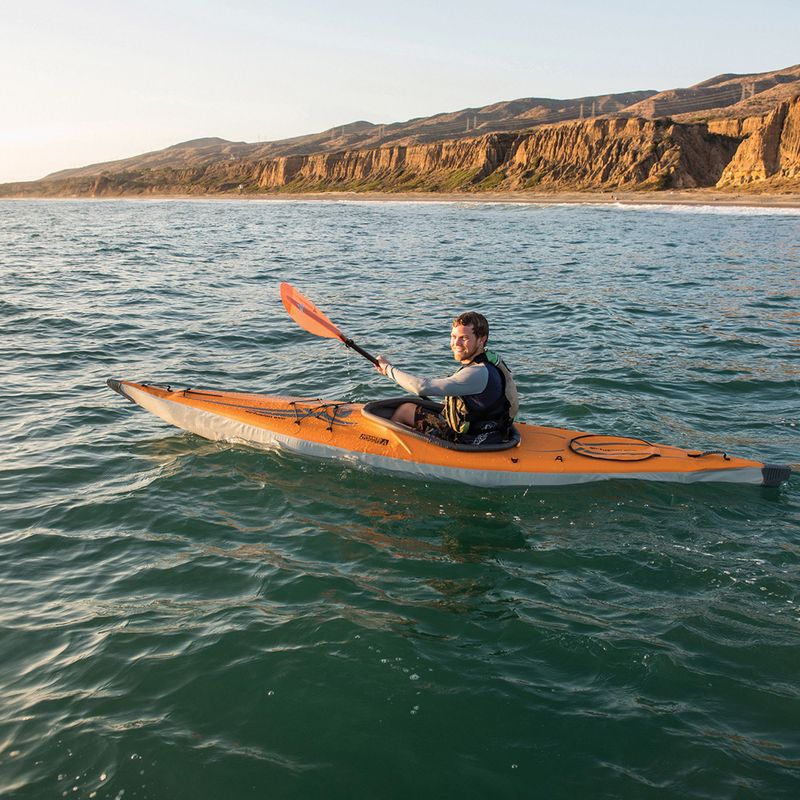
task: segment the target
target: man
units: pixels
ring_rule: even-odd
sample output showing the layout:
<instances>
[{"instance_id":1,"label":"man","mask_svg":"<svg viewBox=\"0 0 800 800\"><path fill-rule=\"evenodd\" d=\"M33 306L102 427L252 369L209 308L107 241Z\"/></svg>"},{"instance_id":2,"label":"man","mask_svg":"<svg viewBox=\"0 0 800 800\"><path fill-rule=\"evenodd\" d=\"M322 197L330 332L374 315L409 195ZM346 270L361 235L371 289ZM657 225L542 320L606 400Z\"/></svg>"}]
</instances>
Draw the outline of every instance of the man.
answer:
<instances>
[{"instance_id":1,"label":"man","mask_svg":"<svg viewBox=\"0 0 800 800\"><path fill-rule=\"evenodd\" d=\"M377 369L407 391L425 397L430 396L445 397L442 414L437 414L411 402L401 404L394 412L392 420L433 435L453 441L473 445L501 443L509 438L513 419L518 410L518 394L511 374L500 357L486 350L489 328L486 318L477 312L468 312L456 317L451 332L450 344L454 359L462 365L451 377L436 379L420 378L398 369L379 356Z\"/></svg>"}]
</instances>

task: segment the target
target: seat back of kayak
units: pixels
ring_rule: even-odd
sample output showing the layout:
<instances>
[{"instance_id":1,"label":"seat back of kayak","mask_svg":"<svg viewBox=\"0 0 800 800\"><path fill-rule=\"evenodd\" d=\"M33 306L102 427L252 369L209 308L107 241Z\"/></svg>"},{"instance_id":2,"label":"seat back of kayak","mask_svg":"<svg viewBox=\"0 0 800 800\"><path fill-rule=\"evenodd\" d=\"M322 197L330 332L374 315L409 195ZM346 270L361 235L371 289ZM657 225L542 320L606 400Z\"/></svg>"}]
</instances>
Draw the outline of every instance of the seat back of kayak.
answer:
<instances>
[{"instance_id":1,"label":"seat back of kayak","mask_svg":"<svg viewBox=\"0 0 800 800\"><path fill-rule=\"evenodd\" d=\"M521 439L521 434L516 427L512 426L509 439L500 443L476 445L453 442L412 429L407 426L391 420L392 413L401 404L411 402L435 413L439 413L442 409L442 405L433 401L415 396L385 399L368 402L361 409L362 416L374 423L408 437L421 440L433 445L450 450L473 453L488 452L508 450L519 446Z\"/></svg>"}]
</instances>

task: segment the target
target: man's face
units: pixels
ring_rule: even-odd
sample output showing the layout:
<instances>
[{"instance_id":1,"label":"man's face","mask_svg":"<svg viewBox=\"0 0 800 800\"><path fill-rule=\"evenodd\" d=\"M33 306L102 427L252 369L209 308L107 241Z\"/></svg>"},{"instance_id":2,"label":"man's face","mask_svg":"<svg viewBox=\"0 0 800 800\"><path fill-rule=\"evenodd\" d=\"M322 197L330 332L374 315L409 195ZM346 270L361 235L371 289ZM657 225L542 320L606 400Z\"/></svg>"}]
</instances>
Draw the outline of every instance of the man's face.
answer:
<instances>
[{"instance_id":1,"label":"man's face","mask_svg":"<svg viewBox=\"0 0 800 800\"><path fill-rule=\"evenodd\" d=\"M457 325L452 328L450 343L451 348L455 360L464 363L468 362L482 351L487 341L487 337L476 337L472 325Z\"/></svg>"}]
</instances>

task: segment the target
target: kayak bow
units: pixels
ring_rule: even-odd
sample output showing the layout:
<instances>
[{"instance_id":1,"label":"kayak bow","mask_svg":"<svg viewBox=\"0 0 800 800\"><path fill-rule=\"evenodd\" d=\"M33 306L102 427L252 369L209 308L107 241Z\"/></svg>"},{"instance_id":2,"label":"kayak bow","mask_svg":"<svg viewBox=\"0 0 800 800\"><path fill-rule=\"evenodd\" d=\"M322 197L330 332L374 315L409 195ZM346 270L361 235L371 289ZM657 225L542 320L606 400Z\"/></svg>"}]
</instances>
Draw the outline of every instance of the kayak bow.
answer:
<instances>
[{"instance_id":1,"label":"kayak bow","mask_svg":"<svg viewBox=\"0 0 800 800\"><path fill-rule=\"evenodd\" d=\"M314 457L348 459L371 467L423 478L451 480L478 486L549 486L575 484L608 479L634 479L682 483L725 482L777 487L790 477L790 467L730 456L724 453L682 449L625 436L606 436L520 423L514 441L489 448L446 443L389 421L396 404L410 400L420 403L420 398L397 398L364 404L172 387L109 379L106 384L118 393L175 426L211 440L245 444L265 448L279 448Z\"/></svg>"}]
</instances>

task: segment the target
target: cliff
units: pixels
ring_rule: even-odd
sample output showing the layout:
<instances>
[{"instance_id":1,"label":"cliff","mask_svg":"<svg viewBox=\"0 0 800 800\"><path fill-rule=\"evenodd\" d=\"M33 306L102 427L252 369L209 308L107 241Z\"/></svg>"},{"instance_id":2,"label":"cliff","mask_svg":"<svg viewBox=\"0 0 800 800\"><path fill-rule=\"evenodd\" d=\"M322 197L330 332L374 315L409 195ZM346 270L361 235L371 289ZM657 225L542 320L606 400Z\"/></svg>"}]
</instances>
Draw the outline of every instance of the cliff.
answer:
<instances>
[{"instance_id":1,"label":"cliff","mask_svg":"<svg viewBox=\"0 0 800 800\"><path fill-rule=\"evenodd\" d=\"M668 117L685 124L708 122L724 118L739 121L766 115L781 103L800 94L800 64L780 70L755 74L717 76L690 87L664 91L642 90L569 99L529 97L386 124L375 124L361 120L316 133L280 140L253 143L233 142L218 138L197 139L121 160L59 171L47 176L42 181L90 178L107 175L161 174L163 170L196 170L223 163L229 165L242 161L256 162L283 157L328 154L338 154L404 147L456 140L471 140L490 134L523 132L564 122L587 121L600 118L649 119Z\"/></svg>"},{"instance_id":2,"label":"cliff","mask_svg":"<svg viewBox=\"0 0 800 800\"><path fill-rule=\"evenodd\" d=\"M796 98L791 102L781 103L778 107L761 119L759 125L752 125L750 130L725 168L717 184L720 188L758 186L763 188L796 187L800 184L800 98Z\"/></svg>"},{"instance_id":3,"label":"cliff","mask_svg":"<svg viewBox=\"0 0 800 800\"><path fill-rule=\"evenodd\" d=\"M376 133L371 123L360 122L341 128L340 140L392 142L370 147L340 147L302 153L294 152L301 139L255 145L210 138L188 142L126 160L59 172L40 181L0 185L0 196L52 196L195 195L338 191L373 191L377 192L588 191L685 189L705 188L775 192L800 191L800 67L793 67L766 76L720 76L690 89L642 98L648 92L593 98L593 110L606 110L605 116L546 123L542 120L584 114L584 102L530 99L486 106L472 118L470 134L446 139L437 138L448 128L444 115L399 124L395 133ZM733 100L760 87L761 91L724 108L722 116L700 119L695 112L675 118L626 115L630 107L654 113L670 102L710 103ZM490 125L500 129L479 135L481 125ZM320 145L313 136L303 138L306 146ZM526 130L504 130L517 127L521 120L527 120ZM767 109L742 117L743 109ZM626 101L638 98L633 106L623 108Z\"/></svg>"},{"instance_id":4,"label":"cliff","mask_svg":"<svg viewBox=\"0 0 800 800\"><path fill-rule=\"evenodd\" d=\"M400 146L363 151L272 159L259 166L255 187L261 191L380 190L402 191L509 190L601 190L615 188L690 188L715 185L740 142L736 137L709 133L706 125L677 125L668 121L600 119L540 127L525 135L493 134L475 139L423 145Z\"/></svg>"},{"instance_id":5,"label":"cliff","mask_svg":"<svg viewBox=\"0 0 800 800\"><path fill-rule=\"evenodd\" d=\"M464 138L473 138L490 133L524 130L538 125L618 113L653 94L652 89L563 100L531 97L507 101L388 124L375 124L361 120L316 133L280 140L254 143L234 142L212 137L183 142L163 149L116 161L63 170L46 176L43 181L90 177L105 173L129 173L146 169L179 169L194 168L218 162L242 159L255 160L288 156L372 149L396 145L409 145Z\"/></svg>"},{"instance_id":6,"label":"cliff","mask_svg":"<svg viewBox=\"0 0 800 800\"><path fill-rule=\"evenodd\" d=\"M256 174L256 187L261 190L305 191L334 188L358 190L378 190L401 191L417 190L436 191L454 190L479 183L496 170L506 159L517 137L511 134L492 134L476 138L407 146L401 145L367 150L280 158L265 162Z\"/></svg>"},{"instance_id":7,"label":"cliff","mask_svg":"<svg viewBox=\"0 0 800 800\"><path fill-rule=\"evenodd\" d=\"M709 133L706 124L679 125L667 120L618 119L614 120L594 120L581 124L570 124L548 129L540 129L521 139L509 161L504 182L511 189L585 189L602 190L622 188L635 189L694 188L714 185L738 146L738 139Z\"/></svg>"},{"instance_id":8,"label":"cliff","mask_svg":"<svg viewBox=\"0 0 800 800\"><path fill-rule=\"evenodd\" d=\"M5 195L94 196L343 191L553 191L719 188L774 190L800 189L800 96L762 116L686 124L667 119L595 119L540 126L523 133L495 133L468 139L260 159L234 157L179 169L157 166L0 187Z\"/></svg>"}]
</instances>

